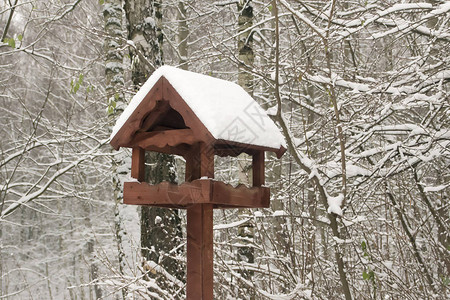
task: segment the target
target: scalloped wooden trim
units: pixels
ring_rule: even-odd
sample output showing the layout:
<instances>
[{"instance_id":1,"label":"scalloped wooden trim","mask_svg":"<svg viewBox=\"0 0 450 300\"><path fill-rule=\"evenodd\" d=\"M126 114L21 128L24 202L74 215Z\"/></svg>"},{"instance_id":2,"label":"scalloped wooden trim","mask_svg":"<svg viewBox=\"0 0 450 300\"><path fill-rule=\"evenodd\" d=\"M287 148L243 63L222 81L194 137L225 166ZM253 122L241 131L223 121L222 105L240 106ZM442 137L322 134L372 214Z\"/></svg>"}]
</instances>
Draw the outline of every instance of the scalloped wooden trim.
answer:
<instances>
[{"instance_id":1,"label":"scalloped wooden trim","mask_svg":"<svg viewBox=\"0 0 450 300\"><path fill-rule=\"evenodd\" d=\"M235 187L228 184L210 179L200 179L190 182L186 182L180 185L164 182L154 186L144 182L125 182L124 189L124 204L141 205L180 208L186 208L194 204L213 204L215 208L265 208L269 207L270 199L270 189L267 187L249 187L242 185Z\"/></svg>"},{"instance_id":2,"label":"scalloped wooden trim","mask_svg":"<svg viewBox=\"0 0 450 300\"><path fill-rule=\"evenodd\" d=\"M202 141L194 136L192 129L176 129L174 130L167 130L148 132L137 133L133 139L129 143L126 147L139 147L145 149L149 148L153 146L159 148L163 148L167 146L173 147L177 147L181 144L185 144L192 145L195 143Z\"/></svg>"}]
</instances>

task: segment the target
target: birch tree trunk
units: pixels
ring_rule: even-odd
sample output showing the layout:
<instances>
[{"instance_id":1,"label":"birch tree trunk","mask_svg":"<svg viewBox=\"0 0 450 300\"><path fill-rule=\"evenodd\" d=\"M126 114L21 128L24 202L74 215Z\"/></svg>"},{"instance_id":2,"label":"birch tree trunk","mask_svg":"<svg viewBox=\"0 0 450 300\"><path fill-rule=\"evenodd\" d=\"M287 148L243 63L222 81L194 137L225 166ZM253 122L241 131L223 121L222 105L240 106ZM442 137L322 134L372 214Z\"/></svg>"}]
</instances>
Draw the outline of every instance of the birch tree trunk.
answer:
<instances>
[{"instance_id":1,"label":"birch tree trunk","mask_svg":"<svg viewBox=\"0 0 450 300\"><path fill-rule=\"evenodd\" d=\"M242 0L237 2L238 16L238 57L239 61L238 74L238 84L244 88L246 92L253 96L254 88L254 80L252 72L254 64L253 39L251 30L247 30L253 25L253 8L251 4L251 0ZM254 264L254 223L250 220L238 226L238 236L240 242L237 251L237 260L249 265ZM251 184L248 177L250 166L247 154L242 154L238 156L239 172L239 182L247 185ZM241 266L241 275L246 280L251 282L254 271L248 270L248 266ZM255 294L253 290L242 289L241 297L248 297L248 299L255 299ZM247 209L240 209L239 213L241 217L245 217L251 212Z\"/></svg>"},{"instance_id":2,"label":"birch tree trunk","mask_svg":"<svg viewBox=\"0 0 450 300\"><path fill-rule=\"evenodd\" d=\"M123 185L124 179L130 171L130 162L123 149L119 153L113 156L112 166L115 206L115 232L118 250L119 271L122 276L134 276L137 270L135 262L138 253L137 248L139 237L138 208L130 205L123 205ZM104 28L107 34L105 39L104 50L106 58L105 65L106 92L108 104L108 113L111 117L111 126L127 105L123 94L124 80L123 54L119 50L123 39L122 16L122 0L106 0L103 8ZM123 289L121 295L125 298L127 290Z\"/></svg>"},{"instance_id":3,"label":"birch tree trunk","mask_svg":"<svg viewBox=\"0 0 450 300\"><path fill-rule=\"evenodd\" d=\"M179 62L180 68L185 69L183 70L188 70L188 38L189 30L187 22L187 13L184 1L178 1L177 13L178 29L178 48Z\"/></svg>"},{"instance_id":4,"label":"birch tree trunk","mask_svg":"<svg viewBox=\"0 0 450 300\"><path fill-rule=\"evenodd\" d=\"M163 37L161 27L162 21L161 2L152 0L126 0L125 5L125 12L127 20L128 39L133 41L134 46L130 52L132 63L132 81L136 88L140 87L156 69L163 64L162 47ZM141 207L141 234L140 238L144 269L152 273L156 273L153 266L156 264L163 267L166 271L182 281L184 277L184 267L173 257L181 251L177 247L180 243L182 236L178 211L173 209ZM147 153L146 158L147 169L146 180L154 185L163 181L175 182L175 164L173 156L159 153ZM162 274L156 274L161 288L167 287Z\"/></svg>"}]
</instances>

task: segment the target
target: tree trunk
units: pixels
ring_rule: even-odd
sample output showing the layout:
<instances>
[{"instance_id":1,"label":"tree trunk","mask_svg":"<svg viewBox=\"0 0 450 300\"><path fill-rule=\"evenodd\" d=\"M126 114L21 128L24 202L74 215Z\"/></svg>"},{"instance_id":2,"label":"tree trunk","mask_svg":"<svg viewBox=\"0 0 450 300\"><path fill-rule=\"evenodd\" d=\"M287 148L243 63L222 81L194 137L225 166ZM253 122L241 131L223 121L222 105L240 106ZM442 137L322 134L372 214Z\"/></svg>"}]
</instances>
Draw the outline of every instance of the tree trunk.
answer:
<instances>
[{"instance_id":1,"label":"tree trunk","mask_svg":"<svg viewBox=\"0 0 450 300\"><path fill-rule=\"evenodd\" d=\"M247 1L238 1L237 5L238 13L238 30L239 34L238 39L238 60L239 58L238 84L244 88L246 92L253 96L254 88L252 71L254 63L253 42L251 31L245 31L253 25L253 8L251 4L251 0ZM237 260L249 264L254 264L254 226L251 220L238 226L238 235L241 246L238 246L237 253ZM251 165L247 159L248 155L242 154L238 156L239 178L240 183L250 185L248 174ZM254 272L250 270L245 266L241 266L241 276L246 280L251 282ZM253 290L243 289L240 295L242 298L255 299L255 294ZM239 215L245 218L251 213L250 210L240 209Z\"/></svg>"},{"instance_id":2,"label":"tree trunk","mask_svg":"<svg viewBox=\"0 0 450 300\"><path fill-rule=\"evenodd\" d=\"M123 72L123 56L119 49L123 40L122 19L122 0L106 0L103 8L104 26L107 35L105 39L104 50L106 56L105 67L106 92L108 104L108 112L111 117L111 127L118 114L119 116L126 106L122 90L124 85ZM135 229L137 229L138 212L137 207L122 204L123 186L124 177L126 177L130 167L126 161L126 154L122 151L117 155L113 155L112 168L115 204L115 232L118 250L119 271L121 275L128 276L135 274L134 262L135 258L135 245L138 240L139 234ZM122 289L122 297L126 298L126 289Z\"/></svg>"},{"instance_id":3,"label":"tree trunk","mask_svg":"<svg viewBox=\"0 0 450 300\"><path fill-rule=\"evenodd\" d=\"M125 12L128 22L128 39L133 41L134 45L130 52L132 63L132 80L137 89L145 82L155 69L163 64L162 47L163 38L161 26L162 21L161 2L152 0L126 0L125 5ZM171 258L181 250L176 250L182 236L180 221L177 210L146 207L141 207L141 253L144 260L153 262L163 267L166 271L179 279L184 281L184 266L179 266L179 262ZM175 182L174 159L171 155L155 153L146 153L146 164L151 166L147 169L146 180L154 184L164 181ZM167 287L162 277L158 277L160 286L163 289Z\"/></svg>"},{"instance_id":4,"label":"tree trunk","mask_svg":"<svg viewBox=\"0 0 450 300\"><path fill-rule=\"evenodd\" d=\"M189 31L188 25L186 20L187 18L186 14L187 14L186 8L184 2L185 1L178 1L178 11L177 15L178 25L178 48L179 62L180 68L185 69L183 70L188 70L188 42L187 44Z\"/></svg>"}]
</instances>

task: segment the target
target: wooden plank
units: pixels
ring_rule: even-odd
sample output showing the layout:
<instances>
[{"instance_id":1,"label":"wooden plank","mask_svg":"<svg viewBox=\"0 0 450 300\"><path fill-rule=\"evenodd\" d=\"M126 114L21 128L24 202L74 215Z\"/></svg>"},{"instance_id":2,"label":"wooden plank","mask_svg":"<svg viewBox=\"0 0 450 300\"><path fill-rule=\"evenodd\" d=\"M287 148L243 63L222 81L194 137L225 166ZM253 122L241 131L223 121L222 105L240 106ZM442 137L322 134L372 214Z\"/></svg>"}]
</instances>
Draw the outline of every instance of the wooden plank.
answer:
<instances>
[{"instance_id":1,"label":"wooden plank","mask_svg":"<svg viewBox=\"0 0 450 300\"><path fill-rule=\"evenodd\" d=\"M139 181L144 182L145 180L145 150L139 147L133 147L132 152L131 177L136 179Z\"/></svg>"},{"instance_id":2,"label":"wooden plank","mask_svg":"<svg viewBox=\"0 0 450 300\"><path fill-rule=\"evenodd\" d=\"M214 178L214 150L212 145L207 143L201 143L200 146L200 175L201 177Z\"/></svg>"},{"instance_id":3,"label":"wooden plank","mask_svg":"<svg viewBox=\"0 0 450 300\"><path fill-rule=\"evenodd\" d=\"M186 294L188 300L213 300L213 204L195 204L187 208L187 287ZM199 155L194 156L191 162L192 179L197 179L196 176L214 178L214 151L211 145L207 143L201 143L199 147ZM211 201L211 192L212 180L194 180L194 184L200 183L204 188L200 189L200 196L197 189L197 195L192 195L193 201Z\"/></svg>"},{"instance_id":4,"label":"wooden plank","mask_svg":"<svg viewBox=\"0 0 450 300\"><path fill-rule=\"evenodd\" d=\"M184 157L188 155L190 152L190 147L187 145L181 144L175 147L169 146L160 147L154 146L150 146L152 145L145 147L146 152L147 151L152 151L162 153L179 155Z\"/></svg>"},{"instance_id":5,"label":"wooden plank","mask_svg":"<svg viewBox=\"0 0 450 300\"><path fill-rule=\"evenodd\" d=\"M127 204L141 205L160 206L166 207L170 206L177 207L190 205L200 203L210 203L209 197L210 197L211 182L202 180L198 180L191 183L185 183L178 185L167 182L163 182L157 185L151 185L145 182L124 182L124 203Z\"/></svg>"},{"instance_id":6,"label":"wooden plank","mask_svg":"<svg viewBox=\"0 0 450 300\"><path fill-rule=\"evenodd\" d=\"M264 151L257 151L252 157L252 168L253 186L255 187L259 187L265 184L265 155Z\"/></svg>"},{"instance_id":7,"label":"wooden plank","mask_svg":"<svg viewBox=\"0 0 450 300\"><path fill-rule=\"evenodd\" d=\"M174 130L166 130L149 132L145 132L137 133L131 141L125 146L130 147L140 147L144 149L154 146L154 147L163 148L167 146L175 147L181 144L191 145L201 141L198 138L194 136L192 129L176 129Z\"/></svg>"},{"instance_id":8,"label":"wooden plank","mask_svg":"<svg viewBox=\"0 0 450 300\"><path fill-rule=\"evenodd\" d=\"M186 182L190 182L201 177L200 174L200 156L199 152L200 150L199 145L193 145L190 152L185 156L186 165L185 170L185 180Z\"/></svg>"},{"instance_id":9,"label":"wooden plank","mask_svg":"<svg viewBox=\"0 0 450 300\"><path fill-rule=\"evenodd\" d=\"M154 186L144 182L125 182L124 187L124 203L128 204L167 207L185 207L196 204L212 204L216 207L222 207L227 208L231 207L240 208L258 208L269 207L270 195L270 189L267 187L255 187L249 188L243 185L236 187L209 179L203 179L190 182L186 182L180 185L164 182Z\"/></svg>"},{"instance_id":10,"label":"wooden plank","mask_svg":"<svg viewBox=\"0 0 450 300\"><path fill-rule=\"evenodd\" d=\"M212 204L197 204L187 208L187 297L188 300L213 300L213 208Z\"/></svg>"},{"instance_id":11,"label":"wooden plank","mask_svg":"<svg viewBox=\"0 0 450 300\"><path fill-rule=\"evenodd\" d=\"M223 157L232 156L230 157L235 157L244 152L246 151L244 150L251 150L249 149L245 149L241 147L238 147L234 145L226 144L215 144L214 147L215 155L217 155Z\"/></svg>"},{"instance_id":12,"label":"wooden plank","mask_svg":"<svg viewBox=\"0 0 450 300\"><path fill-rule=\"evenodd\" d=\"M267 187L255 187L249 188L244 185L241 185L237 187L233 187L229 185L222 182L215 181L211 183L213 184L212 191L211 203L224 207L247 208L264 208L269 207L270 201L270 189Z\"/></svg>"},{"instance_id":13,"label":"wooden plank","mask_svg":"<svg viewBox=\"0 0 450 300\"><path fill-rule=\"evenodd\" d=\"M235 156L235 154L238 155L241 153L246 153L252 155L257 151L267 151L274 152L277 156L279 158L286 152L286 148L282 146L279 148L275 148L269 147L250 144L242 143L231 141L221 139L217 139L215 143L218 153L222 152L226 153L226 146L231 149L231 146L235 146L234 151L229 151L230 155Z\"/></svg>"}]
</instances>

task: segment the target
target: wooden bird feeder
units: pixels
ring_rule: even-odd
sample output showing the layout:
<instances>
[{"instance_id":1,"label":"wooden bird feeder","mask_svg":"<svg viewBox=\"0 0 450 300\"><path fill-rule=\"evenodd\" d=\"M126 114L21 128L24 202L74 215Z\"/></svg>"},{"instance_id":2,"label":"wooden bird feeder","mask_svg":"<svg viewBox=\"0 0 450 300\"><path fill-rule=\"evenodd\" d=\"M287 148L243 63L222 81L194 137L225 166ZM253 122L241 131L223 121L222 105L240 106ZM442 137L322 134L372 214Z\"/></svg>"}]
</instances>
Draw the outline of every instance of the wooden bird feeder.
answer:
<instances>
[{"instance_id":1,"label":"wooden bird feeder","mask_svg":"<svg viewBox=\"0 0 450 300\"><path fill-rule=\"evenodd\" d=\"M141 205L187 209L187 299L213 299L213 208L258 208L269 207L270 193L269 187L265 187L264 164L265 151L275 152L279 159L285 151L285 142L277 127L260 106L239 86L230 82L168 66L157 69L133 98L116 123L111 136L111 145L117 150L121 147L132 148L131 176L135 181L125 182L123 199L125 204ZM144 177L145 171L144 157L146 151L153 151L184 156L186 163L185 182L180 185L165 182L155 185L146 184ZM214 156L236 156L242 153L246 153L252 156L252 188L241 185L236 187L214 180Z\"/></svg>"}]
</instances>

